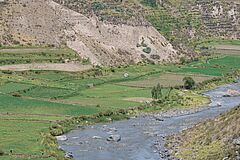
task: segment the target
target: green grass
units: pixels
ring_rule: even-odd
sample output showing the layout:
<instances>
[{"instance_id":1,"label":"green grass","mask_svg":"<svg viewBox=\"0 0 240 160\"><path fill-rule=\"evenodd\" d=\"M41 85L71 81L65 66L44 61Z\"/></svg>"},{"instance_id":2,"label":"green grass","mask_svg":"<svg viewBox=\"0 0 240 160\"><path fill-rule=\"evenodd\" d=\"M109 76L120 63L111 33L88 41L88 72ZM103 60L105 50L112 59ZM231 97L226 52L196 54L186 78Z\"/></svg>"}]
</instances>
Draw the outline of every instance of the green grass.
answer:
<instances>
[{"instance_id":1,"label":"green grass","mask_svg":"<svg viewBox=\"0 0 240 160\"><path fill-rule=\"evenodd\" d=\"M8 82L10 83L6 83L0 86L0 92L4 93L8 93L15 92L28 89L34 86L30 84L19 83L13 82Z\"/></svg>"},{"instance_id":2,"label":"green grass","mask_svg":"<svg viewBox=\"0 0 240 160\"><path fill-rule=\"evenodd\" d=\"M75 60L75 59L79 60L78 56L77 55L73 50L66 48L46 48L48 47L40 48L41 47L33 48L20 48L18 47L16 48L0 49L0 65L15 64L35 63L60 63L65 62L63 61L67 59L70 60Z\"/></svg>"},{"instance_id":3,"label":"green grass","mask_svg":"<svg viewBox=\"0 0 240 160\"><path fill-rule=\"evenodd\" d=\"M134 81L129 81L117 83L126 86L138 87L141 88L151 88L159 83L160 84L164 87L169 87L180 86L184 85L183 78L188 76L189 77L193 77L194 80L198 83L213 78L212 76L208 76L197 74L176 74L172 73L168 72L170 73L156 74L154 74L143 79Z\"/></svg>"},{"instance_id":4,"label":"green grass","mask_svg":"<svg viewBox=\"0 0 240 160\"><path fill-rule=\"evenodd\" d=\"M240 56L236 56L230 55L228 56L222 56L208 60L208 62L204 61L194 62L190 64L187 66L182 67L178 72L190 73L201 74L209 75L214 76L221 76L231 72L237 69L240 69L240 63L239 65L240 60Z\"/></svg>"},{"instance_id":5,"label":"green grass","mask_svg":"<svg viewBox=\"0 0 240 160\"><path fill-rule=\"evenodd\" d=\"M150 84L145 89L138 86L123 86L122 83L134 83L140 81L145 81L149 78L153 79L167 73L191 73L215 76L222 76L222 72L226 73L231 71L240 67L238 63L239 57L231 56L223 56L209 60L208 65L204 61L194 62L186 66L170 65L153 65L149 64L125 66L116 68L101 68L103 76L94 76L94 71L90 71L86 73L71 73L55 71L35 71L13 72L9 73L5 72L0 73L0 102L0 114L2 114L0 118L0 124L5 123L0 128L0 133L5 141L1 141L0 149L2 149L8 153L11 148L17 153L32 154L40 154L42 149L40 132L47 130L50 123L49 121L64 120L67 115L71 116L90 115L109 110L115 110L123 108L137 107L143 104L137 100L140 99L149 100L151 97L151 88L155 83ZM207 98L195 95L192 93L180 93L185 95L181 101L170 102L164 106L160 106L166 108L194 106L207 102ZM19 92L22 97L15 97L10 95L15 92ZM4 159L18 159L13 157L5 156ZM24 126L18 127L14 126L21 123ZM174 89L173 96L179 93ZM124 77L124 73L128 73L128 78ZM166 95L168 89L164 89L164 95ZM22 131L18 133L15 129ZM90 88L89 84L94 84ZM38 122L33 121L43 120ZM19 142L22 138L23 140Z\"/></svg>"},{"instance_id":6,"label":"green grass","mask_svg":"<svg viewBox=\"0 0 240 160\"><path fill-rule=\"evenodd\" d=\"M35 98L46 98L50 99L55 98L62 97L73 94L74 91L60 88L43 87L37 87L35 88L34 88L28 91L25 92L27 93L22 93L21 91L21 95Z\"/></svg>"},{"instance_id":7,"label":"green grass","mask_svg":"<svg viewBox=\"0 0 240 160\"><path fill-rule=\"evenodd\" d=\"M117 85L111 84L105 84L107 85L103 85L95 87L94 88L82 91L79 95L66 99L65 101L80 104L84 106L88 106L94 105L92 106L100 105L102 110L103 109L117 109L122 108L135 107L140 105L140 103L133 102L125 100L123 99L134 97L143 97L150 98L151 94L150 96L151 90L149 89L143 89Z\"/></svg>"},{"instance_id":8,"label":"green grass","mask_svg":"<svg viewBox=\"0 0 240 160\"><path fill-rule=\"evenodd\" d=\"M40 100L30 99L18 97L15 97L7 95L0 95L0 102L1 100L0 107L0 113L15 113L34 114L51 114L70 115L76 115L93 114L98 112L98 109L93 107L85 107L80 105L66 104L56 102L52 102Z\"/></svg>"},{"instance_id":9,"label":"green grass","mask_svg":"<svg viewBox=\"0 0 240 160\"><path fill-rule=\"evenodd\" d=\"M41 150L43 150L43 146L41 144L42 138L40 134L41 132L46 131L47 131L49 126L50 126L50 123L36 122L13 121L4 120L0 120L0 131L1 135L0 139L1 143L0 142L0 147L5 153L9 154L11 149L13 152L13 154L24 154L37 155L41 155ZM3 158L4 160L7 159L16 159L12 156L10 157L8 156L4 157ZM21 159L25 159L23 158L18 158ZM0 157L1 160L2 158L3 157Z\"/></svg>"}]
</instances>

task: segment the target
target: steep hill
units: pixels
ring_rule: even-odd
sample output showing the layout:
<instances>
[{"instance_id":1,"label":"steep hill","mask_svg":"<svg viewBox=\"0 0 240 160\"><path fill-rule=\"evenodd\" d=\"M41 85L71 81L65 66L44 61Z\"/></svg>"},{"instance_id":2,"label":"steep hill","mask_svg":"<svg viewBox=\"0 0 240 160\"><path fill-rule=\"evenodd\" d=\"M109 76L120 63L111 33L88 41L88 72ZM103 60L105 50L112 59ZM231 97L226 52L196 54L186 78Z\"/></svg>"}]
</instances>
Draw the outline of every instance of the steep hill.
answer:
<instances>
[{"instance_id":1,"label":"steep hill","mask_svg":"<svg viewBox=\"0 0 240 160\"><path fill-rule=\"evenodd\" d=\"M186 53L186 54L193 53L195 48L202 40L211 39L240 39L240 22L239 18L240 6L240 2L237 0L211 0L213 1L205 0L161 0L158 5L154 6L144 3L147 8L145 14L145 16L152 25L171 42L176 49Z\"/></svg>"},{"instance_id":2,"label":"steep hill","mask_svg":"<svg viewBox=\"0 0 240 160\"><path fill-rule=\"evenodd\" d=\"M97 15L98 14L85 15L80 12L76 12L69 7L68 8L50 0L17 0L6 0L1 3L1 20L0 43L5 45L12 44L45 45L56 45L54 46L66 45L79 53L80 56L85 59L89 59L93 64L112 65L117 65L135 63L146 59L155 62L171 62L176 60L178 55L169 42L156 30L143 20L131 20L132 24L124 23L117 20L119 23L109 23L101 21ZM72 5L80 3L82 2L79 1L68 3ZM133 24L141 23L137 25L133 25Z\"/></svg>"},{"instance_id":3,"label":"steep hill","mask_svg":"<svg viewBox=\"0 0 240 160\"><path fill-rule=\"evenodd\" d=\"M176 135L169 138L170 144L169 142L168 147L172 149L175 156L180 159L189 160L195 159L196 160L210 160L208 159L215 160L223 159L230 160L236 160L240 159L240 129L239 125L240 121L240 106L227 113L223 114L214 120L212 120L199 124L194 128L183 131L180 135Z\"/></svg>"},{"instance_id":4,"label":"steep hill","mask_svg":"<svg viewBox=\"0 0 240 160\"><path fill-rule=\"evenodd\" d=\"M240 39L240 19L239 21L240 3L238 0L232 0L228 1L222 0L215 0L211 1L205 0L118 0L111 1L107 0L41 0L37 1L31 0L1 0L0 11L1 15L0 22L0 43L6 45L10 44L47 45L56 45L54 46L66 45L78 52L81 57L85 59L89 59L93 64L116 65L135 63L144 60L149 60L156 63L165 62L173 62L179 60L179 57L184 56L188 58L192 58L196 56L195 48L202 41L210 38L219 39Z\"/></svg>"}]
</instances>

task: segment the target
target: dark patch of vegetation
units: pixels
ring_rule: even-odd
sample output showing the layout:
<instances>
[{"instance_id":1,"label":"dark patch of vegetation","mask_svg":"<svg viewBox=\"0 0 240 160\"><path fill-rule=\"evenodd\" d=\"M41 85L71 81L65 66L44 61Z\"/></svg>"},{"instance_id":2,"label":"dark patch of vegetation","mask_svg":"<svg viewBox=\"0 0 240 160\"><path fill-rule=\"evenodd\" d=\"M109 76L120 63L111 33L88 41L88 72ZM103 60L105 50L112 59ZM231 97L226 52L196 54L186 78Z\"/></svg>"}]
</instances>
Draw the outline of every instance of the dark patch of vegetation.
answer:
<instances>
[{"instance_id":1,"label":"dark patch of vegetation","mask_svg":"<svg viewBox=\"0 0 240 160\"><path fill-rule=\"evenodd\" d=\"M147 47L143 49L143 53L144 51L145 53L150 54L152 50L150 47Z\"/></svg>"},{"instance_id":2,"label":"dark patch of vegetation","mask_svg":"<svg viewBox=\"0 0 240 160\"><path fill-rule=\"evenodd\" d=\"M184 79L183 77L184 84L184 88L187 89L192 89L196 84L196 83L192 77L185 77Z\"/></svg>"},{"instance_id":3,"label":"dark patch of vegetation","mask_svg":"<svg viewBox=\"0 0 240 160\"><path fill-rule=\"evenodd\" d=\"M4 155L4 151L0 149L0 156L3 156Z\"/></svg>"},{"instance_id":4,"label":"dark patch of vegetation","mask_svg":"<svg viewBox=\"0 0 240 160\"><path fill-rule=\"evenodd\" d=\"M147 6L154 7L154 8L158 6L157 1L155 0L142 0L142 3Z\"/></svg>"}]
</instances>

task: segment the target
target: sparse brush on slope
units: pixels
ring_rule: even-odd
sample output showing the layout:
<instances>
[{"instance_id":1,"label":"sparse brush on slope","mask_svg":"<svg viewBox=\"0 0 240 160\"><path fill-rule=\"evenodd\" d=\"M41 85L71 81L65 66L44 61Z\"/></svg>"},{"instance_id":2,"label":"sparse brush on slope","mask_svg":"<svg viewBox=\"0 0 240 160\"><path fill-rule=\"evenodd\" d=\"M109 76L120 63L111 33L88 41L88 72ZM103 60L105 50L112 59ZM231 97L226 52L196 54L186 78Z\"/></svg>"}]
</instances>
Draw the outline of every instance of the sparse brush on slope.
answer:
<instances>
[{"instance_id":1,"label":"sparse brush on slope","mask_svg":"<svg viewBox=\"0 0 240 160\"><path fill-rule=\"evenodd\" d=\"M201 123L197 125L194 128L183 131L180 135L176 135L169 138L169 142L167 146L172 150L173 155L180 159L189 160L195 159L196 160L209 160L209 159L213 160L226 159L233 160L237 159L240 155L240 146L237 142L239 141L240 135L240 106L233 109L228 113L222 114L218 118Z\"/></svg>"}]
</instances>

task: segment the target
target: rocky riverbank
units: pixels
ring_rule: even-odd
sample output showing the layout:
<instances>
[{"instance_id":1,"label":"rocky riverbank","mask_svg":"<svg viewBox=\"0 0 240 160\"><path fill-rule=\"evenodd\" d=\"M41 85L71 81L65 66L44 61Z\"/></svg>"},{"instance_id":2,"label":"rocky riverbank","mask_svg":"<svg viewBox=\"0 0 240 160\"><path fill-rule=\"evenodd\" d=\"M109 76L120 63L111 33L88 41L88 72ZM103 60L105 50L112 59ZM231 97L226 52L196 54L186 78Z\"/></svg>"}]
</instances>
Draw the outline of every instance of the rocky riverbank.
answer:
<instances>
[{"instance_id":1,"label":"rocky riverbank","mask_svg":"<svg viewBox=\"0 0 240 160\"><path fill-rule=\"evenodd\" d=\"M214 117L240 104L240 100L239 95L229 96L225 96L229 89L233 90L240 91L240 83L234 83L236 84L227 85L220 87L212 91L207 92L203 95L209 96L211 100L211 105L202 108L192 109L181 109L173 110L156 114L145 114L134 117L128 120L117 121L110 124L100 124L78 128L72 131L66 135L67 139L63 141L59 140L58 142L62 149L68 153L77 160L147 160L172 159L168 151L164 146L165 142L165 137L179 132L193 126L198 123Z\"/></svg>"}]
</instances>

